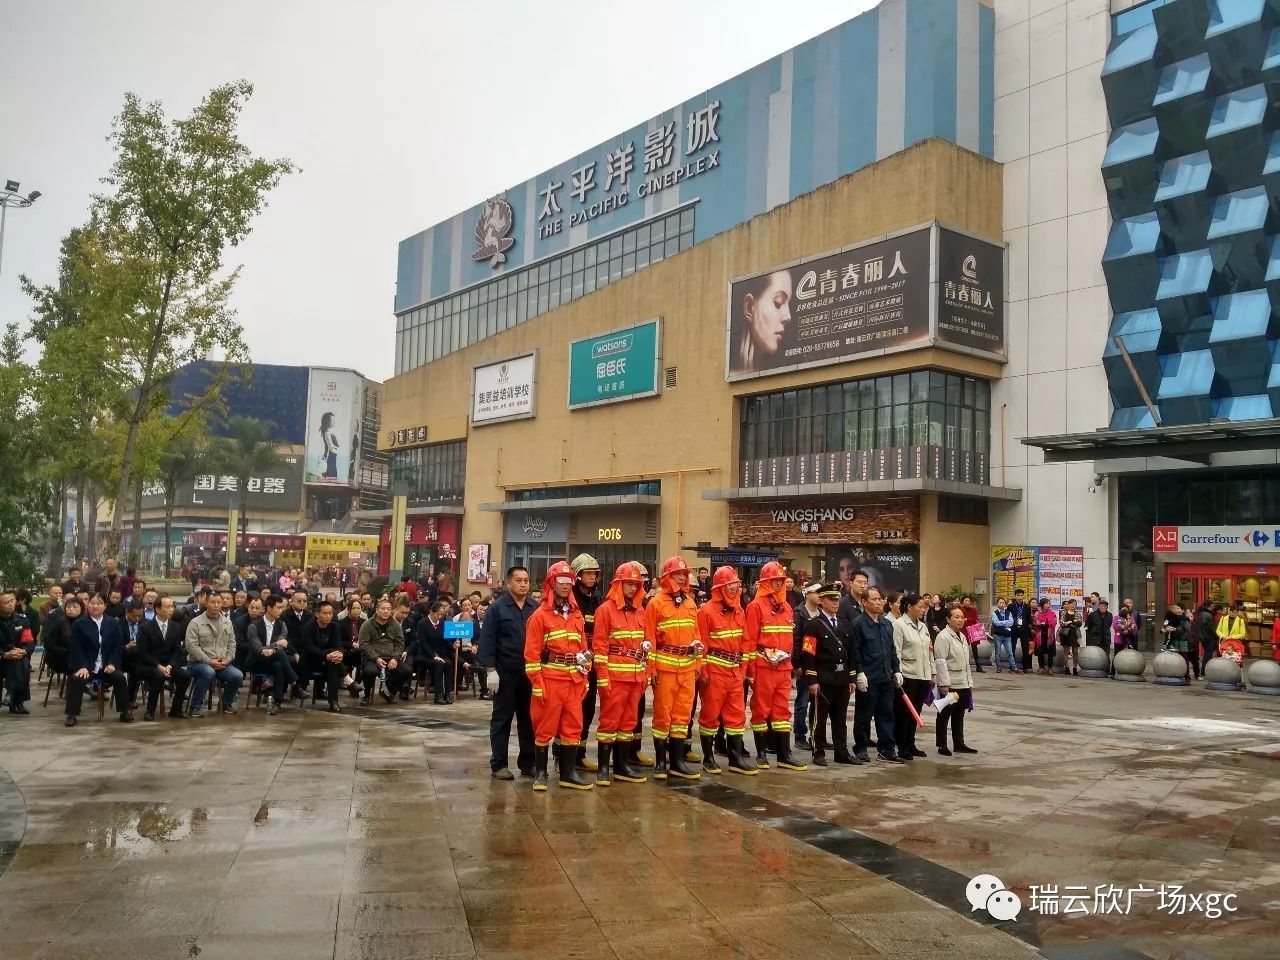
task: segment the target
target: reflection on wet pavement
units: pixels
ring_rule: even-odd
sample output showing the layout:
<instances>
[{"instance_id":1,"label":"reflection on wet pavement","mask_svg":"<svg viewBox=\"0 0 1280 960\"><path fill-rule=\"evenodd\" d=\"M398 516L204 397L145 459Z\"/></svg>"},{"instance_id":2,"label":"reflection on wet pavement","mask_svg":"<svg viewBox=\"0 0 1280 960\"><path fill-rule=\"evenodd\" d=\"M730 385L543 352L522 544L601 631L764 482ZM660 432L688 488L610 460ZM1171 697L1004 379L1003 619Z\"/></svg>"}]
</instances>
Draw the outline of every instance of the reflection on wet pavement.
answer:
<instances>
[{"instance_id":1,"label":"reflection on wet pavement","mask_svg":"<svg viewBox=\"0 0 1280 960\"><path fill-rule=\"evenodd\" d=\"M487 775L487 704L469 701L442 708L419 703L330 714L314 711L120 727L87 723L65 732L54 710L0 727L0 920L5 958L349 957L658 958L1028 957L1038 951L1053 960L1280 956L1280 934L1269 911L1280 898L1280 823L1273 814L1280 790L1266 746L1280 741L1280 708L1252 697L1027 678L990 678L971 723L980 756L764 775L677 785L624 783L582 794L491 781ZM1241 909L1219 920L1157 913L1151 900L1126 915L1048 916L1029 912L999 925L966 902L965 883L978 872L995 874L1027 904L1031 885L1181 883L1193 890L1235 890Z\"/></svg>"}]
</instances>

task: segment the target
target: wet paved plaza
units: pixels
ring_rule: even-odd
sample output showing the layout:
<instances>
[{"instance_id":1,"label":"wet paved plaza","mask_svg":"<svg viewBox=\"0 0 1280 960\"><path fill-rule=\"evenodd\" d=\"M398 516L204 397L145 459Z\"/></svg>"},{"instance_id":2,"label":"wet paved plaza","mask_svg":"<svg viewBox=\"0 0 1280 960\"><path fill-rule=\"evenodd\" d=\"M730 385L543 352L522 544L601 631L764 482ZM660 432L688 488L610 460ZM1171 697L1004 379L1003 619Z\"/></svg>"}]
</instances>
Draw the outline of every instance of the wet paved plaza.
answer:
<instances>
[{"instance_id":1,"label":"wet paved plaza","mask_svg":"<svg viewBox=\"0 0 1280 960\"><path fill-rule=\"evenodd\" d=\"M698 785L620 784L583 794L556 788L536 796L526 779L504 784L488 779L487 702L395 704L335 715L294 709L271 719L259 708L227 718L122 725L88 716L75 730L64 729L54 701L28 718L0 717L0 958L33 958L435 958L803 958L884 957L1219 958L1280 957L1280 703L1268 698L1077 679L987 674L967 726L978 756L938 758L927 730L920 741L931 756L906 767L884 764L704 778ZM966 882L977 874L994 874L1024 902L1018 920L998 924L966 901ZM1235 911L1209 919L1204 893L1236 893ZM1058 889L1032 913L1031 885ZM1198 898L1178 900L1174 883ZM1112 885L1127 896L1099 897Z\"/></svg>"}]
</instances>

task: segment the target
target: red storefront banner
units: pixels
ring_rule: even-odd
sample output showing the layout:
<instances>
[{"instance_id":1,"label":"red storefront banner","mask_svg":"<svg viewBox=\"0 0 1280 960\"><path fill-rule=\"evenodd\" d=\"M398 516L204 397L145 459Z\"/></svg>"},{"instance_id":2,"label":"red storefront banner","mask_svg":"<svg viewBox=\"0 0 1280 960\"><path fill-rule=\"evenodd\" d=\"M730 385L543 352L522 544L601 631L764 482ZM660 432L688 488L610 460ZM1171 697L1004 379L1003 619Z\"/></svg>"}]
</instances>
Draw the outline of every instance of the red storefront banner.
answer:
<instances>
[{"instance_id":1,"label":"red storefront banner","mask_svg":"<svg viewBox=\"0 0 1280 960\"><path fill-rule=\"evenodd\" d=\"M260 550L302 550L305 545L305 537L301 535L250 532L246 534L237 534L237 549ZM228 541L228 534L224 531L197 530L182 533L183 545L212 549L225 549Z\"/></svg>"},{"instance_id":2,"label":"red storefront banner","mask_svg":"<svg viewBox=\"0 0 1280 960\"><path fill-rule=\"evenodd\" d=\"M421 547L431 547L437 550L436 556L443 562L442 566L453 570L453 562L458 556L460 548L460 517L431 515L406 518L404 544L406 548ZM379 574L388 575L390 558L390 517L383 520L380 533L379 562Z\"/></svg>"}]
</instances>

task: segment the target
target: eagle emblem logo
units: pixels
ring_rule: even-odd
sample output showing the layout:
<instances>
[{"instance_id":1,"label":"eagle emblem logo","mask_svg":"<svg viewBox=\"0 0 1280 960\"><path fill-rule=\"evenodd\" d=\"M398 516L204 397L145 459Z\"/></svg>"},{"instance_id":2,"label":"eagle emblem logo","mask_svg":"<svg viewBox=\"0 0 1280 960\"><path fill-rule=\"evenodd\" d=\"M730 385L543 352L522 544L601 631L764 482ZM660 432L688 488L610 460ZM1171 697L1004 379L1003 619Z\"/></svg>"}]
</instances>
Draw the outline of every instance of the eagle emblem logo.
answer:
<instances>
[{"instance_id":1,"label":"eagle emblem logo","mask_svg":"<svg viewBox=\"0 0 1280 960\"><path fill-rule=\"evenodd\" d=\"M514 218L513 211L508 202L498 197L485 202L475 229L474 238L477 248L472 255L473 260L479 262L488 260L492 268L496 269L507 260L505 253L516 243L509 235L513 226Z\"/></svg>"}]
</instances>

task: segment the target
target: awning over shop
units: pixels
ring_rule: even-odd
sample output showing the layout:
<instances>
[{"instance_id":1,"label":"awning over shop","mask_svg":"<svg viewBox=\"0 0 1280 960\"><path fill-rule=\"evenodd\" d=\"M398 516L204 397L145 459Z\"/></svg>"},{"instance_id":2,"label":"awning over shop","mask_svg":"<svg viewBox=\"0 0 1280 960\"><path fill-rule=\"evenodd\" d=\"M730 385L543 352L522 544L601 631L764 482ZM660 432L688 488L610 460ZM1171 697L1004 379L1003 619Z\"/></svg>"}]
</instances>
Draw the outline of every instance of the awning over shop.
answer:
<instances>
[{"instance_id":1,"label":"awning over shop","mask_svg":"<svg viewBox=\"0 0 1280 960\"><path fill-rule=\"evenodd\" d=\"M1214 454L1277 449L1280 445L1280 417L1247 421L1218 421L1200 424L1120 430L1100 430L1080 433L1022 438L1022 444L1043 449L1046 462L1053 463L1142 458L1161 458L1210 465Z\"/></svg>"}]
</instances>

